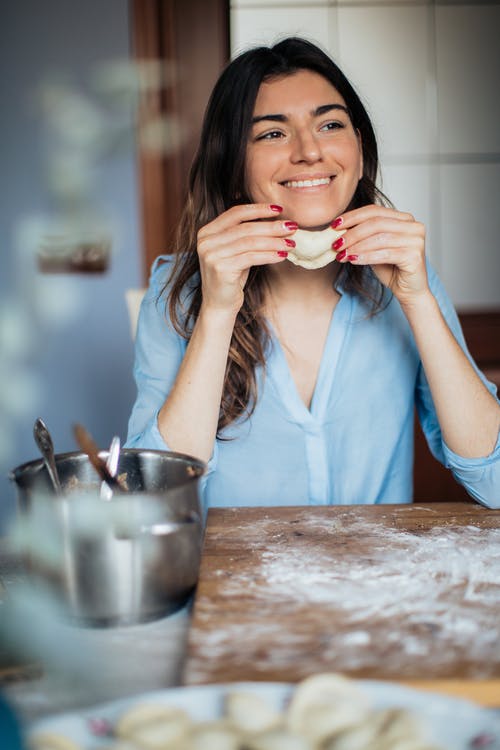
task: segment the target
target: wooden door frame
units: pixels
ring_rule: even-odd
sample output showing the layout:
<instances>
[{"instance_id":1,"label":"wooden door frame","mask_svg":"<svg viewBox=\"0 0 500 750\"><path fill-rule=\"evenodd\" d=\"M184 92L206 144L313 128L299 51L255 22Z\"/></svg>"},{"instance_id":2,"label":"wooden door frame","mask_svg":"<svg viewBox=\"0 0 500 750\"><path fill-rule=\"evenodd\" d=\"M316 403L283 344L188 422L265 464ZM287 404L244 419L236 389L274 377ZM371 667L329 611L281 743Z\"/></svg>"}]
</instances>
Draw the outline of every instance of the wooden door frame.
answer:
<instances>
[{"instance_id":1,"label":"wooden door frame","mask_svg":"<svg viewBox=\"0 0 500 750\"><path fill-rule=\"evenodd\" d=\"M176 71L175 79L171 85L144 95L140 105L139 117L166 114L175 115L188 134L185 142L174 151L164 156L140 151L138 157L138 176L142 224L143 264L143 281L147 279L151 264L158 255L169 251L183 205L189 169L198 141L203 115L210 92L220 72L229 59L230 51L229 24L230 13L229 0L130 0L130 19L132 55L137 61L147 60L168 61Z\"/></svg>"}]
</instances>

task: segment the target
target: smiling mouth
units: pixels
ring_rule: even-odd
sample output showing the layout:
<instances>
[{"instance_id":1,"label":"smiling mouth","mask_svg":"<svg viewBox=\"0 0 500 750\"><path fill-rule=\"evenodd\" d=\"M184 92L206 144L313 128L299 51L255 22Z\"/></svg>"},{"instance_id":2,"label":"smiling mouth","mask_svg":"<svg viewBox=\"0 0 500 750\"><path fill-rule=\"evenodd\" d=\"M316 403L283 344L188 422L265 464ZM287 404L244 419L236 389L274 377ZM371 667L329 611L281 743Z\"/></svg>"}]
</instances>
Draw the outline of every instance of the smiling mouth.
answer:
<instances>
[{"instance_id":1,"label":"smiling mouth","mask_svg":"<svg viewBox=\"0 0 500 750\"><path fill-rule=\"evenodd\" d=\"M325 185L329 185L333 178L334 177L325 177L323 178L319 178L299 180L293 180L282 182L281 185L288 188L302 188L315 187Z\"/></svg>"}]
</instances>

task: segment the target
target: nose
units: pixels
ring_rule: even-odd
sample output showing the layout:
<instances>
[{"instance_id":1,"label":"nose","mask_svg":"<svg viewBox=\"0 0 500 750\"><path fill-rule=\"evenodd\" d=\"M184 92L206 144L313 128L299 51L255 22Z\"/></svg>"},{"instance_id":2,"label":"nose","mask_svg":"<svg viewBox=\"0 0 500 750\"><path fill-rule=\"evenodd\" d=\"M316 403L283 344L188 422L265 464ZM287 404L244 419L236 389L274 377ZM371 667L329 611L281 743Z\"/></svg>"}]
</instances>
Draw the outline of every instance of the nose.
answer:
<instances>
[{"instance_id":1,"label":"nose","mask_svg":"<svg viewBox=\"0 0 500 750\"><path fill-rule=\"evenodd\" d=\"M314 132L307 128L303 128L295 134L291 156L293 162L300 162L313 163L321 159L321 148Z\"/></svg>"}]
</instances>

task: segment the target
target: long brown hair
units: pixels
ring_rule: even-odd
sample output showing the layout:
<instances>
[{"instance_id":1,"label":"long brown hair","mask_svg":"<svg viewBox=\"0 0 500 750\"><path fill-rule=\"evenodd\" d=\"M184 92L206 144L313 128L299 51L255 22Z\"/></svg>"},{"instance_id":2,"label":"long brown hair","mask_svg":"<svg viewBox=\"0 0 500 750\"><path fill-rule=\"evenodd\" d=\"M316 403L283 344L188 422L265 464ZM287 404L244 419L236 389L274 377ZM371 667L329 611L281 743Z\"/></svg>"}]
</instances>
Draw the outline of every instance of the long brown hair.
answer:
<instances>
[{"instance_id":1,"label":"long brown hair","mask_svg":"<svg viewBox=\"0 0 500 750\"><path fill-rule=\"evenodd\" d=\"M261 83L275 77L292 74L300 70L310 70L318 73L330 82L346 102L353 127L360 133L363 156L363 174L349 207L354 208L373 203L389 203L375 185L378 168L378 153L375 135L368 115L359 97L343 73L327 54L313 44L293 36L271 47L257 47L242 53L226 67L215 86L207 106L198 149L191 168L186 202L174 243L176 258L170 280L168 301L170 317L178 333L189 339L201 306L202 294L197 247L197 231L234 204L253 202L245 189L245 163L246 149L256 97ZM265 366L265 353L269 340L269 331L262 311L266 286L266 266L251 268L245 288L244 302L237 316L228 355L218 426L218 432L239 418L248 417L254 409L257 397L256 368ZM345 290L358 294L365 300L371 315L381 309L385 290L368 267L342 264L335 283Z\"/></svg>"}]
</instances>

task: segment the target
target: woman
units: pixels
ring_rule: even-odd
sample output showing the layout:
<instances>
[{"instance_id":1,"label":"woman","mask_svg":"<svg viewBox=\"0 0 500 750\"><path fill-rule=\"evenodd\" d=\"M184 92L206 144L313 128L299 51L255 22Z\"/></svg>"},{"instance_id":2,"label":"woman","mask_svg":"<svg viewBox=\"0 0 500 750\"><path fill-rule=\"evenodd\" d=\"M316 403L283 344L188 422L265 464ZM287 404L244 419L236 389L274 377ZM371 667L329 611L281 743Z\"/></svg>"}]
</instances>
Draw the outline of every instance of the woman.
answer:
<instances>
[{"instance_id":1,"label":"woman","mask_svg":"<svg viewBox=\"0 0 500 750\"><path fill-rule=\"evenodd\" d=\"M392 208L375 187L378 165L376 139L367 113L349 82L329 57L309 42L292 37L273 46L249 50L230 63L216 84L207 108L199 149L192 168L188 198L178 234L175 261L166 255L155 262L139 318L135 367L138 395L129 424L128 446L168 449L193 455L209 462L203 490L205 505L349 504L410 502L412 498L413 424L415 404L430 448L477 500L489 506L500 506L500 409L493 386L487 383L471 361L452 305L425 257L425 229L412 216ZM297 229L320 232L331 225L345 232L333 243L335 261L310 271L287 260Z\"/></svg>"}]
</instances>

